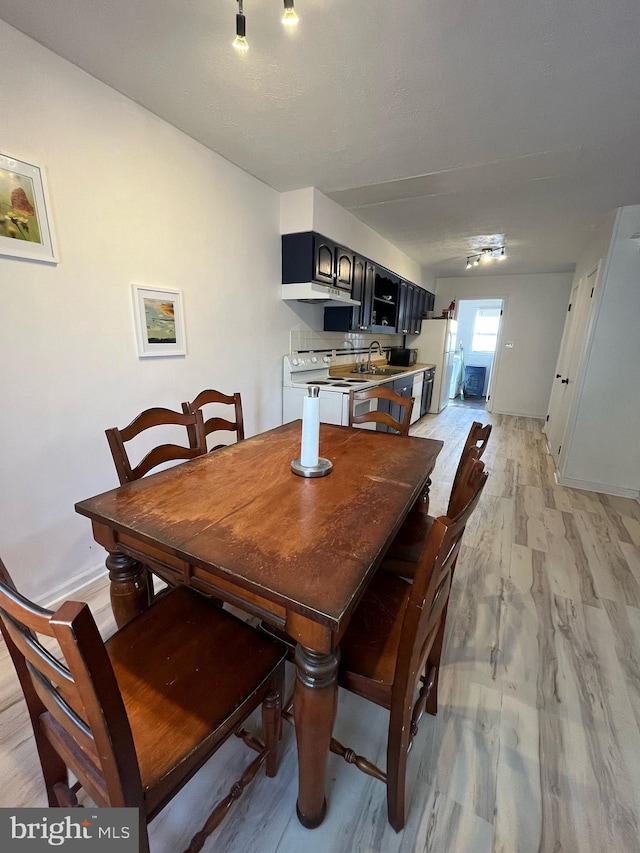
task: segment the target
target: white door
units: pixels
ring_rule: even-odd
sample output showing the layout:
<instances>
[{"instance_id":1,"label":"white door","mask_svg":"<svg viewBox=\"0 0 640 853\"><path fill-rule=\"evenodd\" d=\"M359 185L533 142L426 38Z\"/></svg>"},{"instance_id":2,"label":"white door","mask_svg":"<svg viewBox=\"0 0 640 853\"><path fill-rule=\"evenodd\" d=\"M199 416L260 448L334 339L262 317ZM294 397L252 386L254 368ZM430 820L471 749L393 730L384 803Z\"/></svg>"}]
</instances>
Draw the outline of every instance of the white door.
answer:
<instances>
[{"instance_id":1,"label":"white door","mask_svg":"<svg viewBox=\"0 0 640 853\"><path fill-rule=\"evenodd\" d=\"M573 285L549 405L548 420L545 426L549 447L557 467L559 467L559 460L574 393L576 378L580 367L598 280L599 264L585 277Z\"/></svg>"}]
</instances>

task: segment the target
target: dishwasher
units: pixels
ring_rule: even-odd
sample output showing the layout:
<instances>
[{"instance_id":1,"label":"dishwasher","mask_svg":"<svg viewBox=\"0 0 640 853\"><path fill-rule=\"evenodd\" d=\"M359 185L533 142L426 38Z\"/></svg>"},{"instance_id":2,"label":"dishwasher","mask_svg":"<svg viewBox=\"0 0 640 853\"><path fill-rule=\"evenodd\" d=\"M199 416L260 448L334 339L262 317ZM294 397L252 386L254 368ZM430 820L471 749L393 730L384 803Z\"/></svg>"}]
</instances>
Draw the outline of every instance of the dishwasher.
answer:
<instances>
[{"instance_id":1,"label":"dishwasher","mask_svg":"<svg viewBox=\"0 0 640 853\"><path fill-rule=\"evenodd\" d=\"M425 374L422 372L414 375L413 379L412 396L414 399L410 421L411 425L421 417L422 399L424 379Z\"/></svg>"}]
</instances>

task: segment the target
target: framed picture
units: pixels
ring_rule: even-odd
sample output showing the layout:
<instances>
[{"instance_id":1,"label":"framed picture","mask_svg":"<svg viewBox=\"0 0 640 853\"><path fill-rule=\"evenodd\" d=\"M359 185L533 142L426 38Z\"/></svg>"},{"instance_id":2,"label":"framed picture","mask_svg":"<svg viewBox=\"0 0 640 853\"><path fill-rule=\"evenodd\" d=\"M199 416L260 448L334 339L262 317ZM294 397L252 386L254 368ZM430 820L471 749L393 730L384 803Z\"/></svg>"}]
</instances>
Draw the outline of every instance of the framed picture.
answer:
<instances>
[{"instance_id":1,"label":"framed picture","mask_svg":"<svg viewBox=\"0 0 640 853\"><path fill-rule=\"evenodd\" d=\"M138 348L138 356L143 357L186 355L184 320L181 291L176 289L160 289L134 284L132 288L136 335Z\"/></svg>"},{"instance_id":2,"label":"framed picture","mask_svg":"<svg viewBox=\"0 0 640 853\"><path fill-rule=\"evenodd\" d=\"M0 256L32 260L48 263L57 263L49 211L46 195L44 176L40 167L0 153Z\"/></svg>"}]
</instances>

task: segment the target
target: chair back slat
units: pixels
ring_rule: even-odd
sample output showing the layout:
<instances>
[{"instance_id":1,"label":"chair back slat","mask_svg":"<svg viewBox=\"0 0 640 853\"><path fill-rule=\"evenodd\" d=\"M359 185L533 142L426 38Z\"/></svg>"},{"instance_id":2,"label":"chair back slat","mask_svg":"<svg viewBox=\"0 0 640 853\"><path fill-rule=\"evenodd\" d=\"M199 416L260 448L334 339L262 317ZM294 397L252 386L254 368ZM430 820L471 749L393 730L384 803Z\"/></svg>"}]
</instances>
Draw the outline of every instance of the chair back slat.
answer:
<instances>
[{"instance_id":1,"label":"chair back slat","mask_svg":"<svg viewBox=\"0 0 640 853\"><path fill-rule=\"evenodd\" d=\"M94 738L91 730L82 717L77 713L72 704L66 701L61 691L55 689L54 685L38 670L29 663L27 667L30 673L35 691L47 711L60 726L80 748L84 754L88 755L98 768L100 763Z\"/></svg>"},{"instance_id":2,"label":"chair back slat","mask_svg":"<svg viewBox=\"0 0 640 853\"><path fill-rule=\"evenodd\" d=\"M414 397L404 397L393 390L382 386L375 386L370 388L350 391L349 408L349 426L366 423L380 423L390 427L401 435L408 436L412 409L414 401ZM367 400L385 400L398 407L402 420L395 419L389 412L379 409L366 412L357 415L353 413L355 404Z\"/></svg>"},{"instance_id":3,"label":"chair back slat","mask_svg":"<svg viewBox=\"0 0 640 853\"><path fill-rule=\"evenodd\" d=\"M124 428L110 428L105 431L116 468L120 483L124 484L141 478L154 468L165 462L192 459L207 451L202 412L187 413L176 412L166 408L156 407L144 411ZM165 443L157 446L147 453L137 465L132 465L125 444L149 429L173 425L185 427L187 436L186 446L170 443Z\"/></svg>"},{"instance_id":4,"label":"chair back slat","mask_svg":"<svg viewBox=\"0 0 640 853\"><path fill-rule=\"evenodd\" d=\"M474 421L471 426L469 431L461 454L452 485L450 501L447 511L447 516L451 518L457 514L456 508L461 509L465 504L465 500L456 498L456 493L458 485L464 474L465 465L469 458L469 450L474 447L477 451L477 455L475 458L479 459L484 455L492 428L492 424L487 424L483 426L480 422ZM453 508L451 502L455 502Z\"/></svg>"},{"instance_id":5,"label":"chair back slat","mask_svg":"<svg viewBox=\"0 0 640 853\"><path fill-rule=\"evenodd\" d=\"M465 491L471 496L456 517L452 519L445 516L435 519L426 542L415 573L403 621L392 692L392 705L399 703L411 703L417 675L422 671L436 635L448 600L453 575L466 525L478 502L488 476L484 469L484 463L473 457L464 474Z\"/></svg>"},{"instance_id":6,"label":"chair back slat","mask_svg":"<svg viewBox=\"0 0 640 853\"><path fill-rule=\"evenodd\" d=\"M51 685L51 689L56 691L63 697L65 701L75 708L80 708L79 698L75 684L67 668L50 652L39 641L37 635L29 629L25 628L4 610L5 618L5 628L16 647L35 671Z\"/></svg>"},{"instance_id":7,"label":"chair back slat","mask_svg":"<svg viewBox=\"0 0 640 853\"><path fill-rule=\"evenodd\" d=\"M182 412L193 414L198 411L202 411L203 407L213 405L233 406L235 421L222 417L218 414L207 418L204 422L204 428L205 438L216 431L230 431L236 433L236 441L244 441L244 427L241 394L237 392L232 395L228 395L213 389L202 390L192 401L182 403ZM224 444L217 444L209 450L215 450L225 446ZM192 433L191 437L193 441L195 437Z\"/></svg>"}]
</instances>

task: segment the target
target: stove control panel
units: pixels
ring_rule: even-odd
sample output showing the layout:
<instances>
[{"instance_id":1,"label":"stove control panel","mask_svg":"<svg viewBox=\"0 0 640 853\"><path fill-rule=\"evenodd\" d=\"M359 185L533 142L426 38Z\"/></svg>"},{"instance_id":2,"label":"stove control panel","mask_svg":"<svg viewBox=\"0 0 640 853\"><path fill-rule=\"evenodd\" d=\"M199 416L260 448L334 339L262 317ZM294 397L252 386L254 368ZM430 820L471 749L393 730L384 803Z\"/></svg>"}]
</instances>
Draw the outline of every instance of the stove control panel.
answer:
<instances>
[{"instance_id":1,"label":"stove control panel","mask_svg":"<svg viewBox=\"0 0 640 853\"><path fill-rule=\"evenodd\" d=\"M303 355L298 355L294 357L286 357L286 361L288 361L290 366L291 372L295 373L327 367L331 361L331 357L327 355L323 356L308 354Z\"/></svg>"}]
</instances>

